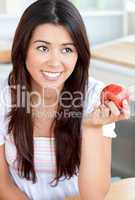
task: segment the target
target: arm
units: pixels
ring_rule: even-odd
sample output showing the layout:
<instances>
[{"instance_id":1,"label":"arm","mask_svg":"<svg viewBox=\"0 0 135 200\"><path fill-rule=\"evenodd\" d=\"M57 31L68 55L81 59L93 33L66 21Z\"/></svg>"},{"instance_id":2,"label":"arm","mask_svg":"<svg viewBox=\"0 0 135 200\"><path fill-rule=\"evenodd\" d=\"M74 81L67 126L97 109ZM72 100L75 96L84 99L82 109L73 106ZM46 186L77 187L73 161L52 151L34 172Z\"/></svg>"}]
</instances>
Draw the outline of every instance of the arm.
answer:
<instances>
[{"instance_id":1,"label":"arm","mask_svg":"<svg viewBox=\"0 0 135 200\"><path fill-rule=\"evenodd\" d=\"M129 115L129 108L128 106L123 104L123 112L121 113L113 102L107 102L109 103L105 106L106 105L101 105L98 107L88 116L82 120L82 138L81 155L80 170L78 182L81 198L83 200L104 200L107 192L108 192L110 186L111 180L111 139L103 136L102 129L103 125L111 123L117 121L125 119L128 119Z\"/></svg>"},{"instance_id":2,"label":"arm","mask_svg":"<svg viewBox=\"0 0 135 200\"><path fill-rule=\"evenodd\" d=\"M111 181L111 139L106 137L102 137L102 128L86 128L85 130L84 128L82 135L83 135L82 139L81 156L80 170L78 182L79 186L80 194L82 200L104 200L105 196L109 189Z\"/></svg>"},{"instance_id":3,"label":"arm","mask_svg":"<svg viewBox=\"0 0 135 200\"><path fill-rule=\"evenodd\" d=\"M3 200L29 200L27 196L12 182L10 178L7 164L5 158L4 145L0 145L0 199Z\"/></svg>"}]
</instances>

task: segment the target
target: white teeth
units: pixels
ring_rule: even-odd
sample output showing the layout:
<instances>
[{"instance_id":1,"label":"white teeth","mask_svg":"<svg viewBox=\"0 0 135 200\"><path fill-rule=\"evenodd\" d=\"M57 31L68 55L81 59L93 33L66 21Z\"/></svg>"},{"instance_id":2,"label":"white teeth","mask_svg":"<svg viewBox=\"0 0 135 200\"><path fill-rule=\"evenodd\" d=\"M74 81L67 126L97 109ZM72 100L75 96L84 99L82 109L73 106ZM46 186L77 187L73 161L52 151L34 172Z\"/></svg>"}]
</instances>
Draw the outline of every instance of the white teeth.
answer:
<instances>
[{"instance_id":1,"label":"white teeth","mask_svg":"<svg viewBox=\"0 0 135 200\"><path fill-rule=\"evenodd\" d=\"M44 74L50 77L56 77L60 75L62 73L60 72L52 72L54 73L48 72L43 72Z\"/></svg>"}]
</instances>

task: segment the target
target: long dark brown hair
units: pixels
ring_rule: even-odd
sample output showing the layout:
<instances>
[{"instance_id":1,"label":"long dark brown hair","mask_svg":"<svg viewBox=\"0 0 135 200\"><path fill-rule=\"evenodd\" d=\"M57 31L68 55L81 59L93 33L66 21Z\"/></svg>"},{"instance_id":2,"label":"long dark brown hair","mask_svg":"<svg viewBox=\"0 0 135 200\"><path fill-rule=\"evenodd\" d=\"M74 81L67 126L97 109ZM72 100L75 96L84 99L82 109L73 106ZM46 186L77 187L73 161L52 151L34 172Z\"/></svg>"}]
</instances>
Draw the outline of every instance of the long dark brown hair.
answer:
<instances>
[{"instance_id":1,"label":"long dark brown hair","mask_svg":"<svg viewBox=\"0 0 135 200\"><path fill-rule=\"evenodd\" d=\"M64 84L63 91L69 91L75 99L77 96L76 91L83 93L83 101L85 98L85 93L88 82L88 70L90 59L90 55L89 44L84 23L78 11L70 1L66 0L38 0L29 6L25 11L21 18L16 31L13 42L11 56L13 68L8 78L8 86L17 86L11 89L11 96L12 104L17 105L17 92L16 87L18 86L26 88L26 94L32 90L31 85L31 78L26 68L25 59L26 61L27 52L30 40L33 32L37 26L46 23L50 23L64 26L69 33L74 43L78 53L78 59L73 72ZM79 116L73 117L65 117L64 115L65 107L59 106L58 112L61 112L61 118L55 118L54 134L55 140L56 166L56 175L54 180L58 183L60 177L71 178L73 175L78 173L80 163L81 143L81 125L83 109L83 105L80 98L80 101L78 97L78 107L74 107L71 101L64 98L63 105L72 105L65 111L69 113L73 112L80 113ZM9 114L9 121L8 132L13 134L13 136L17 151L18 171L20 175L28 180L32 180L34 184L37 180L34 165L34 155L33 132L33 126L32 113L27 111L26 105L21 99L20 106L12 107L11 111Z\"/></svg>"}]
</instances>

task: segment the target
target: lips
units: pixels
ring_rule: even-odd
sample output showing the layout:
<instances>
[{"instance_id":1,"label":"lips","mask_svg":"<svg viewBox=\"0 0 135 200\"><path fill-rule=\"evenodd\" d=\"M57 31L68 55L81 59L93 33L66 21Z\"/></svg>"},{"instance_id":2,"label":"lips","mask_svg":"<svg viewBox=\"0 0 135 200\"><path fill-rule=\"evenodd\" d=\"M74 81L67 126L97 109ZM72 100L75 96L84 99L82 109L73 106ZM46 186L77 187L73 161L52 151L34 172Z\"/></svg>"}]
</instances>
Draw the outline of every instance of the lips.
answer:
<instances>
[{"instance_id":1,"label":"lips","mask_svg":"<svg viewBox=\"0 0 135 200\"><path fill-rule=\"evenodd\" d=\"M43 77L47 80L57 80L60 76L62 73L63 72L51 72L45 71L41 71Z\"/></svg>"}]
</instances>

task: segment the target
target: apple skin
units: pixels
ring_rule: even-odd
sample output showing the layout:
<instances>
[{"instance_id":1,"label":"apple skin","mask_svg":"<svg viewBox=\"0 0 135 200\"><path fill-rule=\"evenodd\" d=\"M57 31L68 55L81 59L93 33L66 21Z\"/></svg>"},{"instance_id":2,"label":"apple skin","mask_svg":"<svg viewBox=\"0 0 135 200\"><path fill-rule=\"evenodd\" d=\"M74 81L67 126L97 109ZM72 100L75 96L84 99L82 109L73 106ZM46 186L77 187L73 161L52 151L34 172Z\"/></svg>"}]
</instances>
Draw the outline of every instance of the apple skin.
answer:
<instances>
[{"instance_id":1,"label":"apple skin","mask_svg":"<svg viewBox=\"0 0 135 200\"><path fill-rule=\"evenodd\" d=\"M110 84L106 86L105 86L101 92L101 103L104 103L106 101L113 101L120 111L121 109L122 111L123 106L122 101L126 99L129 103L129 94L127 90L123 86L115 84Z\"/></svg>"}]
</instances>

